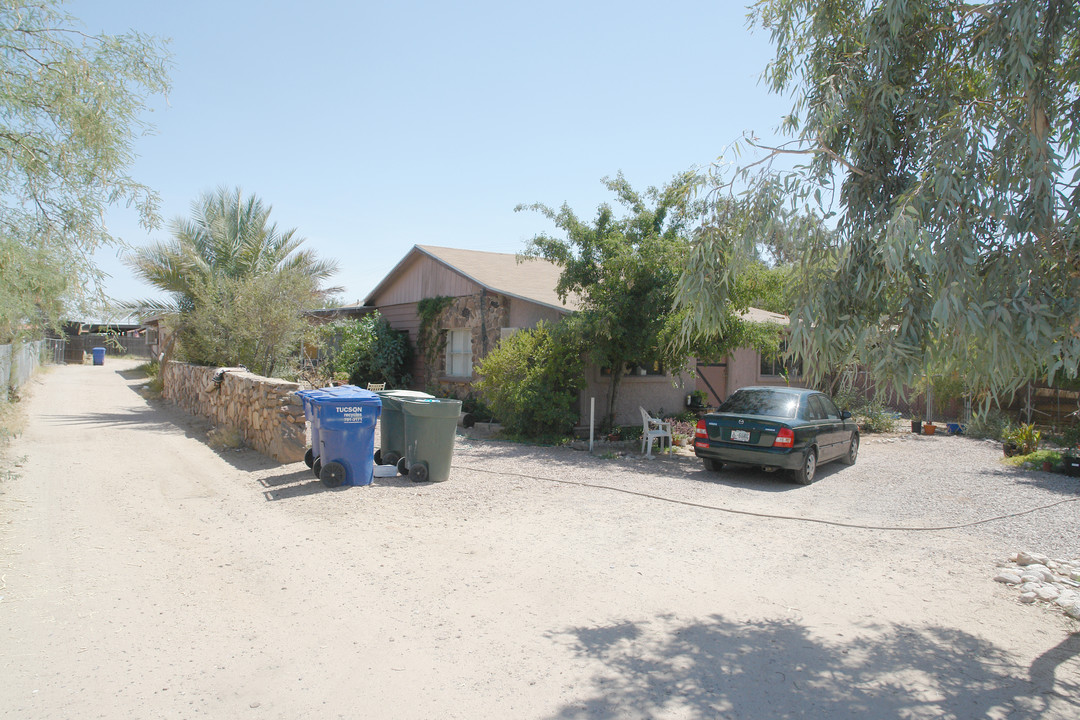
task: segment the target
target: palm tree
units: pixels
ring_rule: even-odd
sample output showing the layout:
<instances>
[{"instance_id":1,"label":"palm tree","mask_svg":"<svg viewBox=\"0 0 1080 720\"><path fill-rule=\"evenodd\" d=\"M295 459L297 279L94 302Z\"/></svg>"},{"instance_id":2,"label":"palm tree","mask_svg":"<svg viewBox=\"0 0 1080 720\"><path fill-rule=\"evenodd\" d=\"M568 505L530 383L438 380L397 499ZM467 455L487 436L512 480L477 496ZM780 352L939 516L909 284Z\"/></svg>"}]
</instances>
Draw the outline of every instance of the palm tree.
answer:
<instances>
[{"instance_id":1,"label":"palm tree","mask_svg":"<svg viewBox=\"0 0 1080 720\"><path fill-rule=\"evenodd\" d=\"M124 259L137 276L170 295L167 299L123 303L128 312L170 314L189 360L209 364L244 364L255 371L270 374L276 366L278 349L289 346L303 327L301 311L341 288L321 288L321 282L337 271L337 261L318 258L312 250L299 250L304 241L295 229L281 230L269 218L272 207L253 195L245 197L240 189L221 187L198 198L192 205L191 218L176 218L169 224L172 238L136 249ZM275 320L249 309L259 306L259 297L274 297ZM272 322L275 328L262 327Z\"/></svg>"},{"instance_id":2,"label":"palm tree","mask_svg":"<svg viewBox=\"0 0 1080 720\"><path fill-rule=\"evenodd\" d=\"M313 300L341 290L337 288L319 289L318 283L337 272L337 261L318 259L312 250L297 251L306 239L297 236L295 228L283 231L268 220L272 207L253 195L245 198L240 188L229 189L222 187L206 193L192 203L191 219L176 218L169 224L173 239L140 247L124 259L140 278L171 295L171 301L151 300L124 304L127 308L149 312L181 312L190 308L200 287L212 287L222 279L241 280L285 272L294 272L313 279Z\"/></svg>"}]
</instances>

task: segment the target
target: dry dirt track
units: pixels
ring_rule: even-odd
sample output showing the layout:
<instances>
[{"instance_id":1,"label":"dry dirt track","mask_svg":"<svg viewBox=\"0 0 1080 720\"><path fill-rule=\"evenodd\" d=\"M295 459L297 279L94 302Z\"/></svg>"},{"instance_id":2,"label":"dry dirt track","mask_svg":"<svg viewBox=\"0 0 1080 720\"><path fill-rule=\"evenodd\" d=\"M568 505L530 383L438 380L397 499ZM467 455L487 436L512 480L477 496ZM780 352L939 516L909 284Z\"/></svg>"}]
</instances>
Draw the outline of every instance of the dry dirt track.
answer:
<instances>
[{"instance_id":1,"label":"dry dirt track","mask_svg":"<svg viewBox=\"0 0 1080 720\"><path fill-rule=\"evenodd\" d=\"M41 374L32 388L27 429L9 450L17 475L0 480L0 713L5 718L866 718L1075 718L1080 716L1080 634L1062 616L1016 602L1015 593L990 581L1000 549L975 532L884 532L725 514L690 503L865 521L869 509L840 509L835 493L846 476L836 471L809 488L771 487L768 480L708 480L691 460L608 461L567 450L532 450L498 443L460 442L450 482L428 487L393 478L370 487L325 491L301 465L277 466L250 451L217 453L206 447L204 426L169 407L143 400L125 365L110 358L105 367L66 366ZM682 505L621 492L533 479L539 462L544 476L679 497ZM859 465L874 468L876 446L866 444ZM913 520L911 508L896 507L896 515Z\"/></svg>"}]
</instances>

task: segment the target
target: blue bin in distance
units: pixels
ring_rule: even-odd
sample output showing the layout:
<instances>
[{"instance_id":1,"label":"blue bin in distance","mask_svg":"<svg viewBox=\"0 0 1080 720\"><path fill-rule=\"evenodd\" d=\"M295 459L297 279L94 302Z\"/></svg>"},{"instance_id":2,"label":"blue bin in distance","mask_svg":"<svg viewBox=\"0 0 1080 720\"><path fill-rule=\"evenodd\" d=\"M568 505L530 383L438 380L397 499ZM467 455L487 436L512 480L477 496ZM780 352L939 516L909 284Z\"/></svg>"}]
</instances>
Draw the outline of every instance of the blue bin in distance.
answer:
<instances>
[{"instance_id":1,"label":"blue bin in distance","mask_svg":"<svg viewBox=\"0 0 1080 720\"><path fill-rule=\"evenodd\" d=\"M381 399L373 392L352 387L347 391L344 386L336 392L319 394L310 397L319 428L319 446L317 457L320 480L329 487L341 485L368 485L372 482L374 467L374 432L381 410Z\"/></svg>"},{"instance_id":2,"label":"blue bin in distance","mask_svg":"<svg viewBox=\"0 0 1080 720\"><path fill-rule=\"evenodd\" d=\"M93 365L98 366L104 364L106 349L105 347L94 347L92 349Z\"/></svg>"}]
</instances>

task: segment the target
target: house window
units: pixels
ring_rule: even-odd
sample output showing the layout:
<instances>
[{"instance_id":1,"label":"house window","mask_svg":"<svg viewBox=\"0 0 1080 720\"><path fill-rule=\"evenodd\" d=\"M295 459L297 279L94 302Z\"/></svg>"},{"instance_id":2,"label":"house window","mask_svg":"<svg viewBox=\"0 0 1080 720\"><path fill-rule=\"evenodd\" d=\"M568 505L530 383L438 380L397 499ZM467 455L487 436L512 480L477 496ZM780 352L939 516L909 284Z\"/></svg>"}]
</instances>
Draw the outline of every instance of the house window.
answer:
<instances>
[{"instance_id":1,"label":"house window","mask_svg":"<svg viewBox=\"0 0 1080 720\"><path fill-rule=\"evenodd\" d=\"M801 376L801 366L799 362L785 359L784 356L788 349L786 342L782 344L776 354L761 354L759 371L761 376L780 376L785 375L791 377L797 377Z\"/></svg>"},{"instance_id":2,"label":"house window","mask_svg":"<svg viewBox=\"0 0 1080 720\"><path fill-rule=\"evenodd\" d=\"M471 377L472 355L472 333L470 329L453 329L447 331L446 354L446 375L452 377Z\"/></svg>"}]
</instances>

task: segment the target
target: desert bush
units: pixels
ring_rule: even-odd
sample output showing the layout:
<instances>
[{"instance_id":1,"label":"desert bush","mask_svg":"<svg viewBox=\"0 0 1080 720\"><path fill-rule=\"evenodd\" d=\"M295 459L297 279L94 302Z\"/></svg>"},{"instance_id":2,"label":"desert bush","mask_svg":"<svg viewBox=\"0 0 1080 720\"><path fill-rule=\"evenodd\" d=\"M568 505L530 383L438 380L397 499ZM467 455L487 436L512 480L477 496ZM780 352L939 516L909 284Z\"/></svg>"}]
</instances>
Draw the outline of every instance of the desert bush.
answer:
<instances>
[{"instance_id":1,"label":"desert bush","mask_svg":"<svg viewBox=\"0 0 1080 720\"><path fill-rule=\"evenodd\" d=\"M480 380L475 384L482 400L489 406L508 434L529 437L547 437L571 432L579 417L576 405L579 392L584 382L584 361L585 345L572 323L564 321L554 325L542 322L532 329L519 331L504 339L482 359L477 368Z\"/></svg>"},{"instance_id":2,"label":"desert bush","mask_svg":"<svg viewBox=\"0 0 1080 720\"><path fill-rule=\"evenodd\" d=\"M965 435L975 438L1002 440L1009 427L1008 419L996 410L988 410L987 412L974 414L969 422L965 424Z\"/></svg>"},{"instance_id":3,"label":"desert bush","mask_svg":"<svg viewBox=\"0 0 1080 720\"><path fill-rule=\"evenodd\" d=\"M879 401L871 400L853 413L857 421L860 431L867 434L893 432L896 425L896 414Z\"/></svg>"},{"instance_id":4,"label":"desert bush","mask_svg":"<svg viewBox=\"0 0 1080 720\"><path fill-rule=\"evenodd\" d=\"M321 342L330 352L330 367L335 378L346 377L350 383L363 387L368 383L386 383L389 388L406 388L412 380L408 370L412 362L413 352L406 333L392 328L387 320L376 311L358 320L335 323L320 330Z\"/></svg>"}]
</instances>

